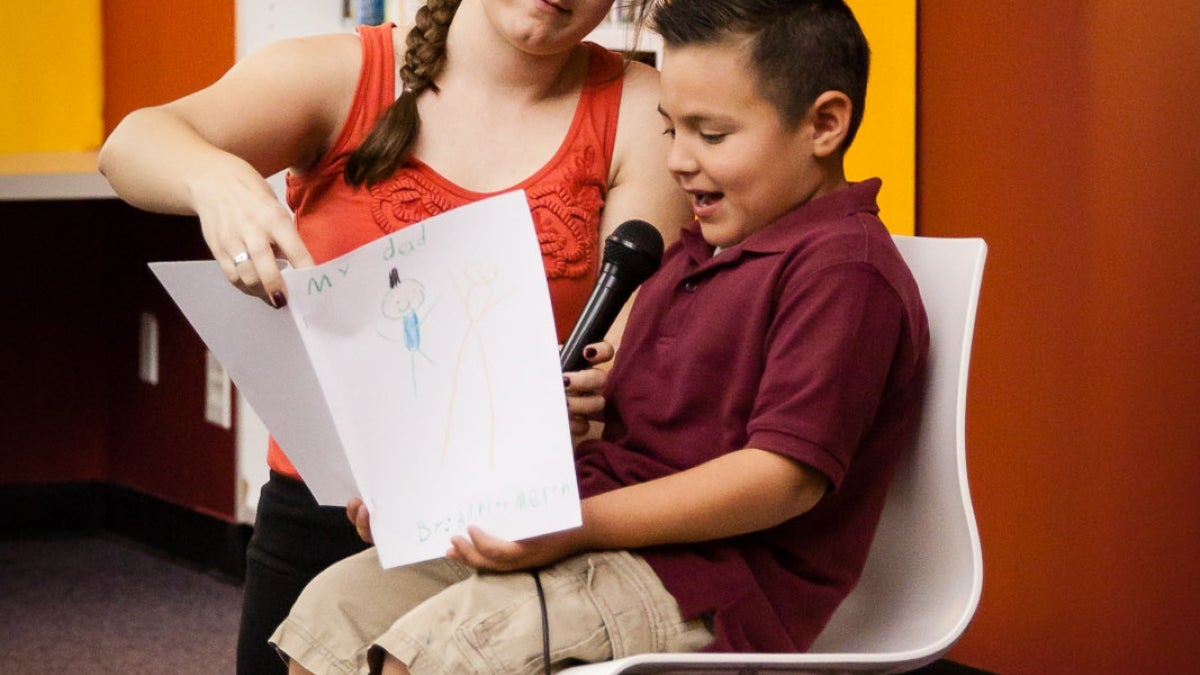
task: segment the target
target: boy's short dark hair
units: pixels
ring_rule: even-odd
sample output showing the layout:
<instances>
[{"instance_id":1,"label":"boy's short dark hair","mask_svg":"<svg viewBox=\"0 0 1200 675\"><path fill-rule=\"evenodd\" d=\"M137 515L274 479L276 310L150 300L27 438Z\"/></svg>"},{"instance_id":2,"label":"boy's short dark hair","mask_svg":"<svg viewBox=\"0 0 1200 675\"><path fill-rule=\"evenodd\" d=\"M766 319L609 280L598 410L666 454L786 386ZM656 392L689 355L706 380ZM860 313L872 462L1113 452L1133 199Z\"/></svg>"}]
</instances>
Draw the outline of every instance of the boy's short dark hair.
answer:
<instances>
[{"instance_id":1,"label":"boy's short dark hair","mask_svg":"<svg viewBox=\"0 0 1200 675\"><path fill-rule=\"evenodd\" d=\"M868 43L851 9L841 0L661 0L654 11L652 22L668 46L677 47L699 44L714 44L744 36L751 38L750 66L756 71L763 96L774 105L787 124L798 124L820 93L833 90L846 94L852 102L850 126L842 148L849 148L863 117L870 56Z\"/></svg>"}]
</instances>

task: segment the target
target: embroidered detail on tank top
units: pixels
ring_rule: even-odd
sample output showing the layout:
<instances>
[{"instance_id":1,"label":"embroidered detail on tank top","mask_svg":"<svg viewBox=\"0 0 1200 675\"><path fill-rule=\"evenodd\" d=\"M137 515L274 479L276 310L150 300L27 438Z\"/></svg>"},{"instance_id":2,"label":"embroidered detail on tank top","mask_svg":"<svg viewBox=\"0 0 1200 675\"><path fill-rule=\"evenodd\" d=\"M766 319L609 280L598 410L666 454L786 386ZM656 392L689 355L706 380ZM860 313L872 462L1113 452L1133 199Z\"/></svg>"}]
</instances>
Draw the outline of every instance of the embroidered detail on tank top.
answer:
<instances>
[{"instance_id":1,"label":"embroidered detail on tank top","mask_svg":"<svg viewBox=\"0 0 1200 675\"><path fill-rule=\"evenodd\" d=\"M546 272L548 278L577 278L592 272L591 262L594 256L598 215L603 205L606 181L589 170L596 160L596 148L589 146L577 153L560 180L546 182L526 188Z\"/></svg>"},{"instance_id":2,"label":"embroidered detail on tank top","mask_svg":"<svg viewBox=\"0 0 1200 675\"><path fill-rule=\"evenodd\" d=\"M595 235L606 187L605 177L597 176L592 168L598 159L595 146L576 148L567 161L553 166L547 173L516 187L525 189L540 246L547 278L577 278L591 272L592 254L596 246ZM409 165L390 177L370 187L372 217L381 230L386 234L475 200L479 197L449 191L420 166Z\"/></svg>"}]
</instances>

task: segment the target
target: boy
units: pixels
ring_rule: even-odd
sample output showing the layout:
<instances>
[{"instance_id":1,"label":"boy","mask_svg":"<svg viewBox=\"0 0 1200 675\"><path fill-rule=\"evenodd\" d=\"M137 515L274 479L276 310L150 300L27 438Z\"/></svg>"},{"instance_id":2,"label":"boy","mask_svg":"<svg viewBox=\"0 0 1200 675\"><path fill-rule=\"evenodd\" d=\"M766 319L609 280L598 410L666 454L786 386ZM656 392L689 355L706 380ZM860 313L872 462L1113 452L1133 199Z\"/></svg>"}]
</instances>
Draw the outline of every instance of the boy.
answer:
<instances>
[{"instance_id":1,"label":"boy","mask_svg":"<svg viewBox=\"0 0 1200 675\"><path fill-rule=\"evenodd\" d=\"M502 542L472 527L442 560L382 571L370 551L339 564L311 585L273 639L297 673L309 668L340 672L534 672L541 670L543 648L555 666L653 651L799 651L807 648L860 574L894 468L915 427L924 384L928 331L917 288L877 215L878 179L851 185L844 177L841 160L861 120L868 64L867 44L850 10L839 0L672 0L657 9L654 23L666 42L659 109L673 144L667 168L692 200L696 223L668 250L660 270L641 287L605 388L604 437L577 447L576 462L583 502L583 527L519 542ZM552 628L544 648L539 603L542 593ZM369 537L369 523L360 504L351 504L350 514Z\"/></svg>"}]
</instances>

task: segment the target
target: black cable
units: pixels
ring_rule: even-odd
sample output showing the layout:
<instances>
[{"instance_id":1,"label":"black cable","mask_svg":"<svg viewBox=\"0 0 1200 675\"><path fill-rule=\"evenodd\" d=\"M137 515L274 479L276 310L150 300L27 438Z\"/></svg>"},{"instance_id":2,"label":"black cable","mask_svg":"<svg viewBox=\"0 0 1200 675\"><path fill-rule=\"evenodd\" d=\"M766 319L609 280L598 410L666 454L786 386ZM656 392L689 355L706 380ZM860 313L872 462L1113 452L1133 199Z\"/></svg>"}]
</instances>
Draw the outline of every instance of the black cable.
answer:
<instances>
[{"instance_id":1,"label":"black cable","mask_svg":"<svg viewBox=\"0 0 1200 675\"><path fill-rule=\"evenodd\" d=\"M534 579L538 595L541 612L542 638L543 642L543 658L544 672L548 675L551 673L551 664L549 634L548 614L545 596L543 588L538 570L532 570L531 573Z\"/></svg>"}]
</instances>

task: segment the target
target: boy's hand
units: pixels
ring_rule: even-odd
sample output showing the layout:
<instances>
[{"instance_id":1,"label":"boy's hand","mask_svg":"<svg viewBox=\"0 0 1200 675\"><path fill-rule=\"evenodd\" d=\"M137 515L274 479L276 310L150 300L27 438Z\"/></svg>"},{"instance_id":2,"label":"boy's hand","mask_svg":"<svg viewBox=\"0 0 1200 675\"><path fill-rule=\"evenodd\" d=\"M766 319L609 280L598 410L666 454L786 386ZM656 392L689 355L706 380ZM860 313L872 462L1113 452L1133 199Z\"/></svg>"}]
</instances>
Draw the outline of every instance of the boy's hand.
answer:
<instances>
[{"instance_id":1,"label":"boy's hand","mask_svg":"<svg viewBox=\"0 0 1200 675\"><path fill-rule=\"evenodd\" d=\"M549 565L582 550L581 543L576 541L578 529L553 533L516 542L506 541L487 534L475 526L468 526L468 536L452 536L452 547L445 556L477 569L498 572L507 572L539 568Z\"/></svg>"},{"instance_id":2,"label":"boy's hand","mask_svg":"<svg viewBox=\"0 0 1200 675\"><path fill-rule=\"evenodd\" d=\"M347 504L347 516L350 521L354 525L359 536L367 543L374 543L370 526L370 518L368 510L361 499L353 498Z\"/></svg>"},{"instance_id":3,"label":"boy's hand","mask_svg":"<svg viewBox=\"0 0 1200 675\"><path fill-rule=\"evenodd\" d=\"M589 369L564 374L564 384L566 391L571 434L577 437L589 433L591 420L598 419L604 408L605 401L601 393L607 377L607 370L593 367ZM587 346L583 352L592 367L612 361L615 351L613 346L607 342L599 342Z\"/></svg>"}]
</instances>

